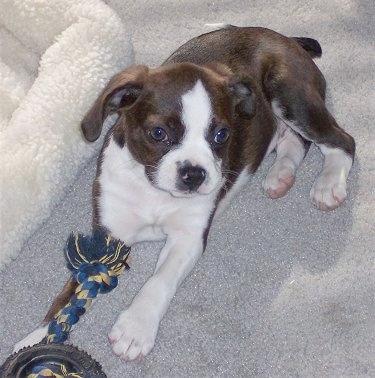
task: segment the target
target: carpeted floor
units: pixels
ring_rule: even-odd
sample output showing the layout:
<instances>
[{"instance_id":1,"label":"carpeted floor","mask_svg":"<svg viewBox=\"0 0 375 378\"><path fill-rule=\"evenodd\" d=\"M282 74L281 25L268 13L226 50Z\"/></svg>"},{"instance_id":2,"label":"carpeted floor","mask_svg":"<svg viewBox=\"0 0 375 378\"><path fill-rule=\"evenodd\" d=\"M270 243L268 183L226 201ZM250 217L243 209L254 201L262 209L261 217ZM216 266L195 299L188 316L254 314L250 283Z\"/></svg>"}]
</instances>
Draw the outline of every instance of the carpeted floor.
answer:
<instances>
[{"instance_id":1,"label":"carpeted floor","mask_svg":"<svg viewBox=\"0 0 375 378\"><path fill-rule=\"evenodd\" d=\"M156 66L184 41L207 30L204 23L226 22L238 25L265 26L291 36L309 36L318 39L323 49L323 57L317 62L328 82L327 104L340 125L357 140L357 157L349 179L349 198L342 207L330 213L318 212L310 203L309 190L321 166L321 155L315 146L311 149L301 167L295 184L286 197L272 201L262 194L261 184L273 157L266 160L251 182L213 226L205 254L178 292L162 322L153 352L142 361L124 363L113 354L107 340L107 334L120 311L126 307L152 271L161 245L157 243L146 243L135 246L131 253L131 269L121 277L119 287L111 293L101 297L74 329L70 341L100 361L109 378L132 377L375 377L375 231L374 220L375 208L374 149L375 87L374 72L375 6L373 0L298 1L190 0L136 1L110 0L106 2L117 12L132 35L136 62ZM25 244L19 256L2 271L0 278L1 320L0 364L5 360L15 343L35 327L68 276L61 250L70 231L89 232L91 217L91 183L95 174L96 162L92 159L68 189L66 196L43 225Z\"/></svg>"}]
</instances>

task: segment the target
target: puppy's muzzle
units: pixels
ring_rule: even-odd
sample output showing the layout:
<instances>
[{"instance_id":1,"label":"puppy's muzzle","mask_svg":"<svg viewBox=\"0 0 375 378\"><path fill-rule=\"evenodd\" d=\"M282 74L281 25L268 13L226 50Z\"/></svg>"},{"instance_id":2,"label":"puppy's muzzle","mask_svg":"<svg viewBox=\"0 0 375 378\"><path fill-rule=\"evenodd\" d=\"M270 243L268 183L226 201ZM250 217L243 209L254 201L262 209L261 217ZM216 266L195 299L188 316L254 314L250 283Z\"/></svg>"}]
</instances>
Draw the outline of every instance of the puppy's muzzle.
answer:
<instances>
[{"instance_id":1,"label":"puppy's muzzle","mask_svg":"<svg viewBox=\"0 0 375 378\"><path fill-rule=\"evenodd\" d=\"M178 181L177 186L179 190L184 191L194 192L198 190L198 189L205 180L207 175L207 173L205 169L199 166L195 166L188 164L183 166L178 169Z\"/></svg>"}]
</instances>

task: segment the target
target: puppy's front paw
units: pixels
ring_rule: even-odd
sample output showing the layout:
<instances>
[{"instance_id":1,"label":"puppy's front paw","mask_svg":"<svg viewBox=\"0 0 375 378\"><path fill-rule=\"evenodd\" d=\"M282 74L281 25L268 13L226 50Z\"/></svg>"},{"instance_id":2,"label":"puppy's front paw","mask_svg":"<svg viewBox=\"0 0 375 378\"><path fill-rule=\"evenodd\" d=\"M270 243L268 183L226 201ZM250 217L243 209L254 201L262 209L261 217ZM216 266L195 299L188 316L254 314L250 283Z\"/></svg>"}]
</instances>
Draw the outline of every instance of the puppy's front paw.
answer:
<instances>
[{"instance_id":1,"label":"puppy's front paw","mask_svg":"<svg viewBox=\"0 0 375 378\"><path fill-rule=\"evenodd\" d=\"M346 184L347 183L333 180L328 177L320 176L316 181L313 186L310 192L310 197L315 205L318 209L324 211L328 211L336 209L345 200L347 196L346 188Z\"/></svg>"},{"instance_id":2,"label":"puppy's front paw","mask_svg":"<svg viewBox=\"0 0 375 378\"><path fill-rule=\"evenodd\" d=\"M129 309L121 313L109 335L109 339L115 354L126 361L129 361L146 356L152 349L154 345L159 323L146 314L139 312Z\"/></svg>"}]
</instances>

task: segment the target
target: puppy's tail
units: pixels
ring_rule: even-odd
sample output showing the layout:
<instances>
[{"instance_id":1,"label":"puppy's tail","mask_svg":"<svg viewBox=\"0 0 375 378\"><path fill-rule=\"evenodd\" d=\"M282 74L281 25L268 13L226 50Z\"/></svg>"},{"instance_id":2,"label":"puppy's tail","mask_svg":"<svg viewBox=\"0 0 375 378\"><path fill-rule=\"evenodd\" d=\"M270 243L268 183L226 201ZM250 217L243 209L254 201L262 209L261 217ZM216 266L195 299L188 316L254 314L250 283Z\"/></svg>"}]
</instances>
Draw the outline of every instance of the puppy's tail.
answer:
<instances>
[{"instance_id":1,"label":"puppy's tail","mask_svg":"<svg viewBox=\"0 0 375 378\"><path fill-rule=\"evenodd\" d=\"M298 42L303 49L307 51L312 58L321 57L322 53L322 49L318 41L314 39L310 38L302 37L292 37L292 39Z\"/></svg>"}]
</instances>

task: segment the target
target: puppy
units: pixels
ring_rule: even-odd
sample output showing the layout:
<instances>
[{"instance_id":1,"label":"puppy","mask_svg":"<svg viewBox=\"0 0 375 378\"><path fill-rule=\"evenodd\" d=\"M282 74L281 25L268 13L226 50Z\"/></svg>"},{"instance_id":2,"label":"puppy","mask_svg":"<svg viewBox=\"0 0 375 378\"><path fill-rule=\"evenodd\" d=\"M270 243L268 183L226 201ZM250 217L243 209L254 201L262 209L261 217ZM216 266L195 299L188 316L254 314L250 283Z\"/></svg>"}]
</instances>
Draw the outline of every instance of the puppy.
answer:
<instances>
[{"instance_id":1,"label":"puppy","mask_svg":"<svg viewBox=\"0 0 375 378\"><path fill-rule=\"evenodd\" d=\"M355 153L355 144L352 137L341 129L325 106L325 79L311 59L322 54L318 41L306 38L288 38L268 29L247 27L243 28L230 26L192 39L177 50L158 68L151 69L145 66L130 67L112 78L82 122L83 134L88 141L94 142L101 133L103 122L110 113L116 112L119 118L108 134L98 162L98 168L93 190L94 214L94 228L101 228L129 245L142 241L165 240L154 273L136 296L128 309L121 313L109 334L109 338L114 352L126 361L147 355L153 348L160 321L177 289L204 251L208 234L213 218L248 180L269 152L276 151L276 158L263 183L265 193L273 199L285 195L294 182L296 171L312 141L319 147L324 157L323 167L310 192L311 199L319 210L333 210L346 199L346 183ZM78 284L71 278L63 291L53 304L45 319L46 324L69 299ZM40 341L47 332L45 324L18 344L15 349Z\"/></svg>"}]
</instances>

